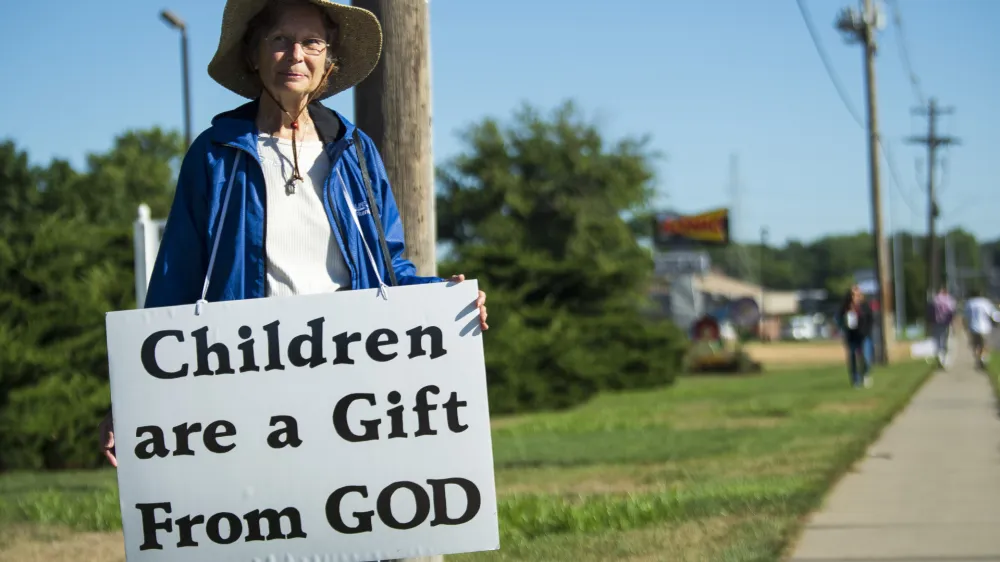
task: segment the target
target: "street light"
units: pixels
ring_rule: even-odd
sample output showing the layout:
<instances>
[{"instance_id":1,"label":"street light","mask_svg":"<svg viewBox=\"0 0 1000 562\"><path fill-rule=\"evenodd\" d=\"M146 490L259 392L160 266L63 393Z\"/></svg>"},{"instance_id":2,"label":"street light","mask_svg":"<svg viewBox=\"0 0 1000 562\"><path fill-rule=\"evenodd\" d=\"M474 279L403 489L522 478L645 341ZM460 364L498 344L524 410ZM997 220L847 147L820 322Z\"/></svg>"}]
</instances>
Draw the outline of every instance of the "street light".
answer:
<instances>
[{"instance_id":1,"label":"street light","mask_svg":"<svg viewBox=\"0 0 1000 562\"><path fill-rule=\"evenodd\" d=\"M188 48L186 28L185 22L175 14L168 10L164 10L160 12L161 19L169 26L179 31L181 36L182 64L183 97L185 125L185 133L186 145L190 147L191 141L190 92L189 80L188 57Z\"/></svg>"}]
</instances>

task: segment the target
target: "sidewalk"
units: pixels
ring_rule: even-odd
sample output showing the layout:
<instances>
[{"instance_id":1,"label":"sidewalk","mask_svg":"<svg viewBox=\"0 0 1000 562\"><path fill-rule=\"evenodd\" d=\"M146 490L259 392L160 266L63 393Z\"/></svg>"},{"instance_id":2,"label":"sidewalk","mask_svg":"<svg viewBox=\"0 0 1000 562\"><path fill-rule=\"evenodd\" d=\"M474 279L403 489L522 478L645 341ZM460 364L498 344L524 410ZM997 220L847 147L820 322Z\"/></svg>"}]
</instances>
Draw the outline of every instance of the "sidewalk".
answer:
<instances>
[{"instance_id":1,"label":"sidewalk","mask_svg":"<svg viewBox=\"0 0 1000 562\"><path fill-rule=\"evenodd\" d=\"M821 510L810 517L790 561L859 562L893 561L1000 562L1000 420L988 375L974 371L970 350L963 337L952 341L952 365L949 370L934 374L861 460L831 491Z\"/></svg>"}]
</instances>

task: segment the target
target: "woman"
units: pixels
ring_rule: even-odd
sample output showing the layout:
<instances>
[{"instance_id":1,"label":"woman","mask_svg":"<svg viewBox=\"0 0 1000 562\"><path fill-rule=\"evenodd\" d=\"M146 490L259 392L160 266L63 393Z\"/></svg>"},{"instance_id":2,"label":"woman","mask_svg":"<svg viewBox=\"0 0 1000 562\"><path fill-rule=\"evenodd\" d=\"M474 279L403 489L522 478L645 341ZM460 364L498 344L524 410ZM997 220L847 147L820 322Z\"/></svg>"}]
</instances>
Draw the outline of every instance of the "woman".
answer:
<instances>
[{"instance_id":1,"label":"woman","mask_svg":"<svg viewBox=\"0 0 1000 562\"><path fill-rule=\"evenodd\" d=\"M850 373L852 386L856 388L863 386L870 387L872 383L869 373L871 359L868 345L870 341L871 331L873 324L873 316L872 311L859 287L855 285L848 290L838 314L838 323L843 333L848 356L848 368Z\"/></svg>"},{"instance_id":2,"label":"woman","mask_svg":"<svg viewBox=\"0 0 1000 562\"><path fill-rule=\"evenodd\" d=\"M936 354L938 362L938 366L944 369L948 368L948 347L951 331L951 326L954 320L956 309L956 302L949 292L946 286L941 286L931 302L932 338L936 345Z\"/></svg>"},{"instance_id":3,"label":"woman","mask_svg":"<svg viewBox=\"0 0 1000 562\"><path fill-rule=\"evenodd\" d=\"M381 158L370 138L341 115L318 102L356 85L374 69L381 52L381 27L372 12L326 0L229 0L225 6L220 43L207 71L220 85L252 101L214 118L210 128L197 137L186 154L143 306L150 308L205 302L364 289L441 282L441 278L416 276L415 266L404 257L403 227ZM101 426L102 447L111 464L117 466L110 413ZM488 329L484 292L477 299L482 330ZM460 283L463 274L450 279Z\"/></svg>"}]
</instances>

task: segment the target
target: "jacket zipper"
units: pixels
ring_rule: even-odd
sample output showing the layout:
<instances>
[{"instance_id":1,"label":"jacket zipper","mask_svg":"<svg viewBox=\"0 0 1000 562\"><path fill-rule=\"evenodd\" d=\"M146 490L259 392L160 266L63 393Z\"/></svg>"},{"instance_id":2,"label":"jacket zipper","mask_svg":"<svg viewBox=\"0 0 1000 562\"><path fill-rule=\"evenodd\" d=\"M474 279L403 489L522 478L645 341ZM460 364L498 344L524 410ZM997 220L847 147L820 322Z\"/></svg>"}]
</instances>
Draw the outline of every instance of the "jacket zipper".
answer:
<instances>
[{"instance_id":1,"label":"jacket zipper","mask_svg":"<svg viewBox=\"0 0 1000 562\"><path fill-rule=\"evenodd\" d=\"M262 227L262 272L263 292L262 297L267 297L267 279L266 275L267 261L267 208L266 185L265 188L265 197L263 197L261 203L263 208ZM253 159L257 164L263 175L262 167L262 163L257 155L244 148L232 143L227 143L224 145L245 153Z\"/></svg>"},{"instance_id":2,"label":"jacket zipper","mask_svg":"<svg viewBox=\"0 0 1000 562\"><path fill-rule=\"evenodd\" d=\"M332 191L333 178L336 173L336 167L344 152L351 143L351 139L346 135L339 143L335 144L329 155L331 163L330 170L324 184L324 196L343 244L343 255L345 262L352 273L352 289L359 275L358 266L351 258L350 251L347 246L347 241L346 230L337 214L333 198L335 194Z\"/></svg>"}]
</instances>

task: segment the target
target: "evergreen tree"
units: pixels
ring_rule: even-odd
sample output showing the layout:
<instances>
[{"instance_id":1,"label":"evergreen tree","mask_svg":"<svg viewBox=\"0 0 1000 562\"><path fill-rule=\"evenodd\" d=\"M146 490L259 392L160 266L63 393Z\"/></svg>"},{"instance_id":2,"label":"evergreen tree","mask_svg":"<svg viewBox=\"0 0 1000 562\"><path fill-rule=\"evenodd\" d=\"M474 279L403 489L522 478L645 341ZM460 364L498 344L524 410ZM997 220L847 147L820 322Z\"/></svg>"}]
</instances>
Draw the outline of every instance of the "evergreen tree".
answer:
<instances>
[{"instance_id":1,"label":"evergreen tree","mask_svg":"<svg viewBox=\"0 0 1000 562\"><path fill-rule=\"evenodd\" d=\"M651 255L638 242L627 218L648 211L653 179L652 155L643 140L627 139L608 144L594 125L584 121L575 106L567 102L546 119L530 106L521 109L507 128L489 118L469 128L464 138L469 150L438 171L442 190L437 201L438 239L452 245L454 262L441 268L473 274L490 294L491 330L488 335L487 367L492 412L574 405L600 389L639 387L672 382L680 367L684 338L671 324L642 315L652 271Z\"/></svg>"},{"instance_id":2,"label":"evergreen tree","mask_svg":"<svg viewBox=\"0 0 1000 562\"><path fill-rule=\"evenodd\" d=\"M96 452L96 427L110 403L106 349L105 313L135 307L132 226L138 204L144 201L165 214L174 188L174 169L184 147L179 135L155 130L123 134L107 154L90 156L88 172L79 174L63 161L55 161L45 168L30 168L26 155L9 142L0 145L0 400L0 468L56 468L92 466L101 461Z\"/></svg>"}]
</instances>

